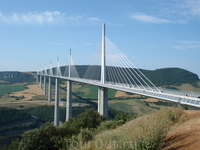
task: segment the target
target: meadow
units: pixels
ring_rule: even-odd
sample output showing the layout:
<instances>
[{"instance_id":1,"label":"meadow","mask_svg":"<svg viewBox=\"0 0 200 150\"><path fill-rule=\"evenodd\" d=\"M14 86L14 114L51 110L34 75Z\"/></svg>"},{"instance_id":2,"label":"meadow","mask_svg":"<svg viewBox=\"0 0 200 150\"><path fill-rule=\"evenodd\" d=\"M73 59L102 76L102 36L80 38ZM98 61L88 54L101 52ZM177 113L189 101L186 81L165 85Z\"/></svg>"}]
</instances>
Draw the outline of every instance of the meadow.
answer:
<instances>
[{"instance_id":1,"label":"meadow","mask_svg":"<svg viewBox=\"0 0 200 150\"><path fill-rule=\"evenodd\" d=\"M133 99L135 98L131 99L121 100L117 99L109 100L108 103L109 103L109 107L113 108L113 109L121 111L127 113L131 113L135 114L146 113L150 112L153 109L151 108L150 108L147 102L142 101L139 99Z\"/></svg>"},{"instance_id":2,"label":"meadow","mask_svg":"<svg viewBox=\"0 0 200 150\"><path fill-rule=\"evenodd\" d=\"M89 85L84 85L79 88L73 91L76 95L83 97L81 98L90 99L97 99L98 93L98 87ZM111 98L115 97L116 91L117 90L109 89L108 90L108 98Z\"/></svg>"},{"instance_id":3,"label":"meadow","mask_svg":"<svg viewBox=\"0 0 200 150\"><path fill-rule=\"evenodd\" d=\"M15 92L21 91L27 89L24 85L25 84L10 84L12 85L8 84L0 84L0 96L10 93Z\"/></svg>"}]
</instances>

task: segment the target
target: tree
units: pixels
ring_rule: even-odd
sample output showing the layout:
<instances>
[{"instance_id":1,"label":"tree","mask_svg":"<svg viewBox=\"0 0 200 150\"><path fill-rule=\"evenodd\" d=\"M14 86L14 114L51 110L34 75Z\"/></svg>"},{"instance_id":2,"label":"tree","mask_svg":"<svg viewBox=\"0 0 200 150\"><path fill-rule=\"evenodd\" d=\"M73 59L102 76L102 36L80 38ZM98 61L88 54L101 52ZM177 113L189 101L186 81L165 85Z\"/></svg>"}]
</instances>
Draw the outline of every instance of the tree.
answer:
<instances>
[{"instance_id":1,"label":"tree","mask_svg":"<svg viewBox=\"0 0 200 150\"><path fill-rule=\"evenodd\" d=\"M123 112L122 112L120 113L119 114L115 116L114 120L118 121L119 120L123 120L124 123L130 120L131 117L129 117L131 116Z\"/></svg>"},{"instance_id":2,"label":"tree","mask_svg":"<svg viewBox=\"0 0 200 150\"><path fill-rule=\"evenodd\" d=\"M26 132L22 135L23 139L21 141L19 146L19 150L50 150L48 149L55 150L59 150L59 147L61 147L61 137L58 132L56 127L52 124L50 123L46 123L45 125L38 129L31 130Z\"/></svg>"},{"instance_id":3,"label":"tree","mask_svg":"<svg viewBox=\"0 0 200 150\"><path fill-rule=\"evenodd\" d=\"M105 116L101 116L97 111L94 111L94 109L88 109L83 113L78 115L77 117L73 118L69 118L69 120L63 124L61 128L60 127L60 132L62 135L63 136L71 137L73 135L78 135L81 129L87 128L89 129L93 128L97 128L101 123L102 122L106 120L106 118Z\"/></svg>"}]
</instances>

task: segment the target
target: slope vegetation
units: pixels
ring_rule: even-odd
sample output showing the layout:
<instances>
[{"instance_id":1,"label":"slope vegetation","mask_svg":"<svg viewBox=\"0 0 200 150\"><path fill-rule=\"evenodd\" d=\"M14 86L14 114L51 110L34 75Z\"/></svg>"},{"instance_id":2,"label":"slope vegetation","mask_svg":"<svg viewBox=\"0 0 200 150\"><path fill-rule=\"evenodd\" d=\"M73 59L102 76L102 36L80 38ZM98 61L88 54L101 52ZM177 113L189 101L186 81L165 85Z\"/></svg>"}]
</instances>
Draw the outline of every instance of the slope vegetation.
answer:
<instances>
[{"instance_id":1,"label":"slope vegetation","mask_svg":"<svg viewBox=\"0 0 200 150\"><path fill-rule=\"evenodd\" d=\"M150 79L156 86L171 85L179 85L185 83L194 83L198 81L199 81L199 79L197 75L189 71L179 68L161 68L163 69L149 70L140 69L140 71ZM76 66L78 74L82 78L87 70L88 66L86 65L82 65L80 66ZM97 70L93 72L99 72L100 68L100 66L92 66L92 69L95 70ZM62 66L64 67L61 67L61 72L62 70L63 74L66 67Z\"/></svg>"},{"instance_id":2,"label":"slope vegetation","mask_svg":"<svg viewBox=\"0 0 200 150\"><path fill-rule=\"evenodd\" d=\"M35 82L36 80L33 74L31 73L26 73L15 71L8 71L10 72L6 71L8 72L0 72L0 81L4 81L5 82L6 80L6 83L16 83L31 82Z\"/></svg>"}]
</instances>

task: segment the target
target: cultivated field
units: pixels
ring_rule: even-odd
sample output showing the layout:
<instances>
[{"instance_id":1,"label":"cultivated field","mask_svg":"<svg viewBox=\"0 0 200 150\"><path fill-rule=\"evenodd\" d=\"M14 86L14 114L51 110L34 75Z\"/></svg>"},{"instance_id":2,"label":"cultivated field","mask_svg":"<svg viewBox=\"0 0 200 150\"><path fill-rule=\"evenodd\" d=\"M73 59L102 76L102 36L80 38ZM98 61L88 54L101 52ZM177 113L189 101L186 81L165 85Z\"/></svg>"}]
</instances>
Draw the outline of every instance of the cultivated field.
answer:
<instances>
[{"instance_id":1,"label":"cultivated field","mask_svg":"<svg viewBox=\"0 0 200 150\"><path fill-rule=\"evenodd\" d=\"M107 101L109 102L109 107L110 107L117 110L128 113L136 113L134 114L146 113L150 112L152 109L148 106L144 104L146 103L138 99L136 99L132 98L134 99L120 100L111 100Z\"/></svg>"},{"instance_id":2,"label":"cultivated field","mask_svg":"<svg viewBox=\"0 0 200 150\"><path fill-rule=\"evenodd\" d=\"M35 84L31 85L26 85L27 89L17 92L13 92L8 95L9 94L3 95L0 99L0 107L5 107L18 108L16 109L27 107L31 107L43 105L46 105L47 103L46 101L42 100L33 99L33 97L39 95L43 95L43 92L41 88L39 88L39 84Z\"/></svg>"},{"instance_id":3,"label":"cultivated field","mask_svg":"<svg viewBox=\"0 0 200 150\"><path fill-rule=\"evenodd\" d=\"M10 96L21 97L19 96L23 96L26 97L21 100L18 100L18 102L26 101L32 99L33 96L38 95L42 95L43 93L42 89L40 87L39 89L39 84L34 84L32 85L27 85L27 87L28 89L22 91L11 93Z\"/></svg>"},{"instance_id":4,"label":"cultivated field","mask_svg":"<svg viewBox=\"0 0 200 150\"><path fill-rule=\"evenodd\" d=\"M54 85L52 85L52 99L53 101L49 104L47 102L47 95L43 95L43 91L40 87L39 89L39 84L28 85L25 87L23 87L23 84L18 85L9 85L5 86L4 90L4 94L0 99L0 107L5 107L20 108L38 106L43 105L53 105L54 103L55 92L54 91ZM125 92L112 90L109 89L109 98L118 98L123 97L127 100L117 99L109 100L109 107L111 107L118 110L127 112L132 113L132 112L137 113L144 113L149 111L149 107L139 102L138 98L141 98L141 96L136 94L133 94ZM85 99L93 99L97 102L95 99L97 99L98 91L98 87L93 86L84 84L77 83L73 82L72 90L73 92L73 98L77 98L81 97ZM200 88L197 86L200 86L200 82L198 82L196 87L190 84L184 84L180 86L175 87L182 90L200 92ZM60 94L60 99L66 99L66 95L67 87L66 81L63 81L59 84L60 88L59 92ZM151 102L157 102L160 100L153 98L147 98L145 99L141 99L142 101ZM12 89L17 89L20 92L14 92L10 93L8 92ZM157 106L152 104L152 108ZM47 92L48 90L48 84L47 87ZM7 89L8 91L5 90ZM10 94L5 94L8 93Z\"/></svg>"},{"instance_id":5,"label":"cultivated field","mask_svg":"<svg viewBox=\"0 0 200 150\"><path fill-rule=\"evenodd\" d=\"M200 94L200 87L199 89L200 85L200 82L198 82L197 85L199 87L194 87L193 85L189 84L183 84L180 86L172 86L174 87L184 91L186 91L199 92Z\"/></svg>"},{"instance_id":6,"label":"cultivated field","mask_svg":"<svg viewBox=\"0 0 200 150\"><path fill-rule=\"evenodd\" d=\"M23 84L15 84L11 85L5 84L0 84L0 96L4 95L5 94L10 94L12 92L21 91L27 88L23 86L25 85Z\"/></svg>"}]
</instances>

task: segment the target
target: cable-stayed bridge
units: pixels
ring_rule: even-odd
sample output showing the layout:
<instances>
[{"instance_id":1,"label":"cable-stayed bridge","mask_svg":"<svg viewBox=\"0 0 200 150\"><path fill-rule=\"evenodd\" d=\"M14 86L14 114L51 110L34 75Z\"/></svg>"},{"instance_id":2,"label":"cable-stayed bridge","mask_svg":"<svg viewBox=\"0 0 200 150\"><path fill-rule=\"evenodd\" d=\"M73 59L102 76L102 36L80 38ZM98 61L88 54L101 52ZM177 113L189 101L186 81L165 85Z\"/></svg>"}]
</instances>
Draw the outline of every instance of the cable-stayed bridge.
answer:
<instances>
[{"instance_id":1,"label":"cable-stayed bridge","mask_svg":"<svg viewBox=\"0 0 200 150\"><path fill-rule=\"evenodd\" d=\"M55 78L55 100L54 125L59 125L59 79L67 80L67 90L66 113L66 121L70 117L72 117L72 81L84 83L92 85L98 86L98 112L102 115L108 115L108 88L127 92L146 96L179 103L197 107L200 107L200 93L168 89L160 88L156 87L131 61L129 61L125 55L105 36L105 23L102 27L102 32L101 53L98 58L101 65L89 65L84 75L80 77L73 62L70 49L69 63L66 67L62 72L57 59L57 65L53 70L51 64L49 69L45 68L40 70L37 74L40 80L40 87L42 87L42 78L44 86L43 85L44 94L46 94L46 83L47 77L49 82L48 91L48 100L50 103L52 94L51 83L51 78Z\"/></svg>"}]
</instances>

